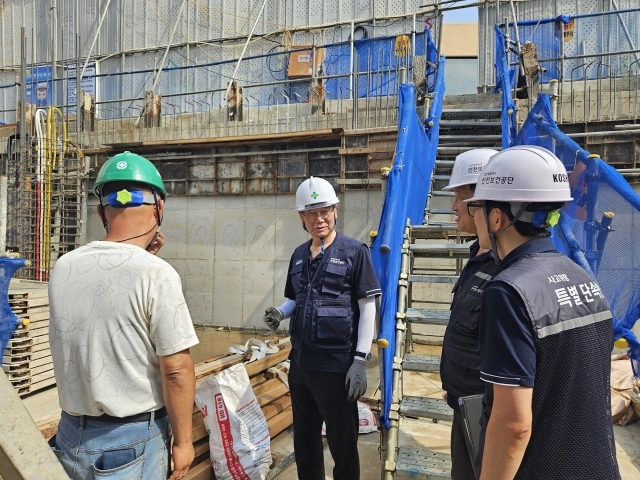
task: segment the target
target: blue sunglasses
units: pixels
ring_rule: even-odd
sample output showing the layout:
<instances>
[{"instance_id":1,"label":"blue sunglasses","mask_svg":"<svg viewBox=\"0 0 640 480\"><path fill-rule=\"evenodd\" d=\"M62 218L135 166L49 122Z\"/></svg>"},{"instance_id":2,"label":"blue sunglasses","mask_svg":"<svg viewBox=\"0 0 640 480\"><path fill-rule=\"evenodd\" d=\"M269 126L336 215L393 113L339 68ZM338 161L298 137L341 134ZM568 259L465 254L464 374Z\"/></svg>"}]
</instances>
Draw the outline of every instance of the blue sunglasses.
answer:
<instances>
[{"instance_id":1,"label":"blue sunglasses","mask_svg":"<svg viewBox=\"0 0 640 480\"><path fill-rule=\"evenodd\" d=\"M101 197L101 200L106 204L112 207L118 208L135 207L145 204L150 205L156 205L156 198L155 194L148 194L138 190L134 190L122 189L124 190L117 191Z\"/></svg>"}]
</instances>

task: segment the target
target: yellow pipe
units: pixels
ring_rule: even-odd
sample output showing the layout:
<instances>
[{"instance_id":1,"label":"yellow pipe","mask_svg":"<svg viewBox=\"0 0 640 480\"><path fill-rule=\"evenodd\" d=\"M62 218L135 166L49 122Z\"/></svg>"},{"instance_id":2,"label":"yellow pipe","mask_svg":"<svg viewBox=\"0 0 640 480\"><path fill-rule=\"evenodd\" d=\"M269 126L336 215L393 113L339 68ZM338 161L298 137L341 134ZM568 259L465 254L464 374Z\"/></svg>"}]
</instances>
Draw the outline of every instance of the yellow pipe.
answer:
<instances>
[{"instance_id":1,"label":"yellow pipe","mask_svg":"<svg viewBox=\"0 0 640 480\"><path fill-rule=\"evenodd\" d=\"M52 180L52 172L56 165L57 153L57 123L55 120L56 113L62 117L60 110L56 108L50 107L47 116L47 154L45 180L44 211L43 254L43 270L48 270L50 266L51 248L51 212ZM65 141L66 139L66 130L65 133Z\"/></svg>"},{"instance_id":2,"label":"yellow pipe","mask_svg":"<svg viewBox=\"0 0 640 480\"><path fill-rule=\"evenodd\" d=\"M48 111L47 120L47 125L45 141L45 172L43 202L44 203L43 214L43 226L42 251L40 268L43 273L50 268L51 252L51 215L52 193L52 174L57 165L58 156L57 133L57 122L55 116L58 116L63 126L63 136L59 162L61 164L65 154L68 141L66 126L62 112L58 108L50 107Z\"/></svg>"}]
</instances>

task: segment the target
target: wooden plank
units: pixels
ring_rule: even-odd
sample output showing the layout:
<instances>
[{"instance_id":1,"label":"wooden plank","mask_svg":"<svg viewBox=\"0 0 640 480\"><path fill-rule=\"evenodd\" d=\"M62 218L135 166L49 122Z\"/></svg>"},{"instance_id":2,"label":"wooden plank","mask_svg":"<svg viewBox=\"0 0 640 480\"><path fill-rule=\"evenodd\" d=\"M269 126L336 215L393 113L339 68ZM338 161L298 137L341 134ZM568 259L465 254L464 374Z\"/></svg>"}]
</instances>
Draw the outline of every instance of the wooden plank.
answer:
<instances>
[{"instance_id":1,"label":"wooden plank","mask_svg":"<svg viewBox=\"0 0 640 480\"><path fill-rule=\"evenodd\" d=\"M30 354L32 346L30 344L20 347L8 348L8 346L6 350L5 353L7 356L16 356Z\"/></svg>"},{"instance_id":2,"label":"wooden plank","mask_svg":"<svg viewBox=\"0 0 640 480\"><path fill-rule=\"evenodd\" d=\"M31 289L17 288L14 289L12 284L9 288L8 293L9 300L25 298L29 299L36 298L41 298L43 297L48 298L48 293L47 284L43 284L44 288L35 288Z\"/></svg>"},{"instance_id":3,"label":"wooden plank","mask_svg":"<svg viewBox=\"0 0 640 480\"><path fill-rule=\"evenodd\" d=\"M207 362L202 364L197 368L195 372L196 376L196 380L201 380L205 378L216 374L225 369L242 361L242 355L237 354L233 354L225 357L221 359L211 362Z\"/></svg>"},{"instance_id":4,"label":"wooden plank","mask_svg":"<svg viewBox=\"0 0 640 480\"><path fill-rule=\"evenodd\" d=\"M49 344L49 338L48 333L47 335L43 335L36 337L31 337L30 340L31 340L33 345L44 344L45 342L48 346Z\"/></svg>"},{"instance_id":5,"label":"wooden plank","mask_svg":"<svg viewBox=\"0 0 640 480\"><path fill-rule=\"evenodd\" d=\"M39 312L33 312L27 311L27 312L17 315L21 318L28 318L30 322L36 322L45 320L49 320L50 316L50 315L49 311L43 312L37 313Z\"/></svg>"},{"instance_id":6,"label":"wooden plank","mask_svg":"<svg viewBox=\"0 0 640 480\"><path fill-rule=\"evenodd\" d=\"M165 148L170 145L201 146L208 146L222 143L233 144L245 144L248 142L253 142L257 144L285 142L290 142L292 138L297 141L312 140L328 140L334 138L339 138L344 132L344 128L334 128L330 129L323 129L295 132L259 134L234 136L171 140L135 142L129 143L105 144L108 150L103 147L96 149L83 149L84 154L108 152L117 149L119 152L126 148L134 152L141 147L160 148Z\"/></svg>"},{"instance_id":7,"label":"wooden plank","mask_svg":"<svg viewBox=\"0 0 640 480\"><path fill-rule=\"evenodd\" d=\"M341 155L357 155L364 154L385 153L389 153L394 154L396 147L394 146L384 146L382 147L367 147L349 148L339 149L338 153Z\"/></svg>"},{"instance_id":8,"label":"wooden plank","mask_svg":"<svg viewBox=\"0 0 640 480\"><path fill-rule=\"evenodd\" d=\"M30 353L23 352L15 355L4 355L2 358L2 364L5 365L21 363L28 362L32 357Z\"/></svg>"},{"instance_id":9,"label":"wooden plank","mask_svg":"<svg viewBox=\"0 0 640 480\"><path fill-rule=\"evenodd\" d=\"M209 440L208 435L207 437L199 440L200 441L194 442L194 445L195 457L198 457L203 454L209 452Z\"/></svg>"},{"instance_id":10,"label":"wooden plank","mask_svg":"<svg viewBox=\"0 0 640 480\"><path fill-rule=\"evenodd\" d=\"M32 344L31 339L27 336L27 332L24 330L16 330L12 336L8 341L7 346L12 349L15 346L22 345L26 343Z\"/></svg>"},{"instance_id":11,"label":"wooden plank","mask_svg":"<svg viewBox=\"0 0 640 480\"><path fill-rule=\"evenodd\" d=\"M290 395L286 395L261 408L267 420L271 419L291 406L291 399Z\"/></svg>"},{"instance_id":12,"label":"wooden plank","mask_svg":"<svg viewBox=\"0 0 640 480\"><path fill-rule=\"evenodd\" d=\"M16 308L16 310L25 311L25 313L29 314L33 314L46 313L48 316L50 312L48 304L47 306L40 306L31 308L19 307L21 308Z\"/></svg>"},{"instance_id":13,"label":"wooden plank","mask_svg":"<svg viewBox=\"0 0 640 480\"><path fill-rule=\"evenodd\" d=\"M30 356L31 361L36 360L49 356L51 356L51 352L50 348L43 348L36 350L36 347L33 347ZM39 348L42 345L38 345Z\"/></svg>"},{"instance_id":14,"label":"wooden plank","mask_svg":"<svg viewBox=\"0 0 640 480\"><path fill-rule=\"evenodd\" d=\"M39 322L35 324L35 328L31 328L31 325L26 329L30 338L33 338L41 336L47 336L48 338L49 330L49 326L47 325L41 325L43 324Z\"/></svg>"},{"instance_id":15,"label":"wooden plank","mask_svg":"<svg viewBox=\"0 0 640 480\"><path fill-rule=\"evenodd\" d=\"M292 425L293 422L292 407L289 407L282 412L275 416L271 418L268 422L269 427L269 431L271 439L275 438L277 435Z\"/></svg>"},{"instance_id":16,"label":"wooden plank","mask_svg":"<svg viewBox=\"0 0 640 480\"><path fill-rule=\"evenodd\" d=\"M271 379L257 386L253 387L254 394L258 397L263 394L268 392L275 388L279 385L284 383L278 378L274 378L276 379Z\"/></svg>"},{"instance_id":17,"label":"wooden plank","mask_svg":"<svg viewBox=\"0 0 640 480\"><path fill-rule=\"evenodd\" d=\"M28 361L24 362L15 364L2 364L2 370L7 373L10 378L14 378L22 376L29 373Z\"/></svg>"},{"instance_id":18,"label":"wooden plank","mask_svg":"<svg viewBox=\"0 0 640 480\"><path fill-rule=\"evenodd\" d=\"M32 375L31 379L32 383L36 383L45 380L49 379L54 377L54 370L52 369L36 375Z\"/></svg>"},{"instance_id":19,"label":"wooden plank","mask_svg":"<svg viewBox=\"0 0 640 480\"><path fill-rule=\"evenodd\" d=\"M35 298L19 298L9 299L9 304L11 308L21 308L25 307L29 308L36 307L49 306L49 300L47 296Z\"/></svg>"},{"instance_id":20,"label":"wooden plank","mask_svg":"<svg viewBox=\"0 0 640 480\"><path fill-rule=\"evenodd\" d=\"M33 368L29 368L30 374L33 377L53 370L53 364L52 362L48 362L44 364ZM48 378L50 377L45 377Z\"/></svg>"},{"instance_id":21,"label":"wooden plank","mask_svg":"<svg viewBox=\"0 0 640 480\"><path fill-rule=\"evenodd\" d=\"M371 178L367 179L365 178L363 179L336 179L336 183L340 185L382 185L382 179Z\"/></svg>"},{"instance_id":22,"label":"wooden plank","mask_svg":"<svg viewBox=\"0 0 640 480\"><path fill-rule=\"evenodd\" d=\"M14 388L18 395L21 396L25 395L29 393L30 393L28 384L19 386L14 385Z\"/></svg>"},{"instance_id":23,"label":"wooden plank","mask_svg":"<svg viewBox=\"0 0 640 480\"><path fill-rule=\"evenodd\" d=\"M49 378L35 383L31 383L31 384L27 393L32 393L39 390L43 389L55 384L56 383L55 378L55 376Z\"/></svg>"},{"instance_id":24,"label":"wooden plank","mask_svg":"<svg viewBox=\"0 0 640 480\"><path fill-rule=\"evenodd\" d=\"M211 466L210 462L203 462L190 469L182 480L212 480L215 478L212 466Z\"/></svg>"},{"instance_id":25,"label":"wooden plank","mask_svg":"<svg viewBox=\"0 0 640 480\"><path fill-rule=\"evenodd\" d=\"M31 348L31 351L32 355L37 352L41 352L46 351L50 352L50 346L49 342L44 342L33 345Z\"/></svg>"},{"instance_id":26,"label":"wooden plank","mask_svg":"<svg viewBox=\"0 0 640 480\"><path fill-rule=\"evenodd\" d=\"M191 439L193 443L203 438L208 436L202 415L199 410L198 412L192 415L192 434Z\"/></svg>"},{"instance_id":27,"label":"wooden plank","mask_svg":"<svg viewBox=\"0 0 640 480\"><path fill-rule=\"evenodd\" d=\"M54 436L57 432L58 427L59 419L43 424L37 426L46 440L48 440Z\"/></svg>"},{"instance_id":28,"label":"wooden plank","mask_svg":"<svg viewBox=\"0 0 640 480\"><path fill-rule=\"evenodd\" d=\"M25 318L29 320L29 324L26 328L31 330L34 329L38 328L49 327L49 318L47 315L45 318L39 319L37 318L35 319L28 315Z\"/></svg>"},{"instance_id":29,"label":"wooden plank","mask_svg":"<svg viewBox=\"0 0 640 480\"><path fill-rule=\"evenodd\" d=\"M202 361L195 364L194 367L197 368L213 361L221 359L229 355L229 353L224 353L206 359Z\"/></svg>"},{"instance_id":30,"label":"wooden plank","mask_svg":"<svg viewBox=\"0 0 640 480\"><path fill-rule=\"evenodd\" d=\"M53 365L51 356L47 356L37 359L33 359L28 362L28 367L33 370L36 367L41 367L47 365L51 365L51 369Z\"/></svg>"},{"instance_id":31,"label":"wooden plank","mask_svg":"<svg viewBox=\"0 0 640 480\"><path fill-rule=\"evenodd\" d=\"M280 383L270 390L264 393L257 397L259 405L262 407L280 398L289 393L289 389L284 383L280 382Z\"/></svg>"},{"instance_id":32,"label":"wooden plank","mask_svg":"<svg viewBox=\"0 0 640 480\"><path fill-rule=\"evenodd\" d=\"M249 377L254 376L269 368L274 366L283 361L287 359L291 350L289 345L278 352L272 355L268 355L264 358L260 360L246 364L245 365L246 370Z\"/></svg>"},{"instance_id":33,"label":"wooden plank","mask_svg":"<svg viewBox=\"0 0 640 480\"><path fill-rule=\"evenodd\" d=\"M18 365L16 368L12 369L3 365L3 370L8 378L11 380L16 380L25 378L29 378L30 371L25 364Z\"/></svg>"}]
</instances>

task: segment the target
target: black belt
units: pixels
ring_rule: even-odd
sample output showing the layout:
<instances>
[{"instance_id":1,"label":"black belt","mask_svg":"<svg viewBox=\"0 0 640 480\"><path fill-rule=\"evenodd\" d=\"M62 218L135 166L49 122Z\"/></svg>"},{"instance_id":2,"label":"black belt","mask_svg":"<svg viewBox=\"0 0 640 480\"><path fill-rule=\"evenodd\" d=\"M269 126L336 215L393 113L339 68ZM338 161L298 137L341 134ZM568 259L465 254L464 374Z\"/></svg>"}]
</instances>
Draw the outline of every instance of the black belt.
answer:
<instances>
[{"instance_id":1,"label":"black belt","mask_svg":"<svg viewBox=\"0 0 640 480\"><path fill-rule=\"evenodd\" d=\"M151 415L153 413L155 420L165 418L167 415L166 407L162 407L154 412L147 412L125 417L117 417L106 414L98 416L90 416L86 415L84 416L85 420L110 423L133 423L146 421L150 421Z\"/></svg>"}]
</instances>

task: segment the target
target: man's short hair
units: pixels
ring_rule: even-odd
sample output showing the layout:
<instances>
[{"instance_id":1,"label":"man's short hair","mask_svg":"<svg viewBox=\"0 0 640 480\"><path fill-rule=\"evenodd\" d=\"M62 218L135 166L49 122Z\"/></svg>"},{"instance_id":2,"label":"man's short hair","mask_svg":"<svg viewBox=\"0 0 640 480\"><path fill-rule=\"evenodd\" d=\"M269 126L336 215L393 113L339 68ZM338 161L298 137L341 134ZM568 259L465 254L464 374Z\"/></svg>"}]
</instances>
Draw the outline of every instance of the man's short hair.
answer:
<instances>
[{"instance_id":1,"label":"man's short hair","mask_svg":"<svg viewBox=\"0 0 640 480\"><path fill-rule=\"evenodd\" d=\"M516 231L521 235L527 237L549 237L551 234L548 227L535 227L532 223L520 221L516 221L514 224ZM506 214L510 221L514 219L514 214L511 208L511 204L507 202L492 201L486 200L485 204L488 210L496 208L502 211ZM549 211L561 208L565 204L562 202L556 202L552 203L531 203L526 207L525 211L529 212L533 212L541 210L549 210Z\"/></svg>"}]
</instances>

